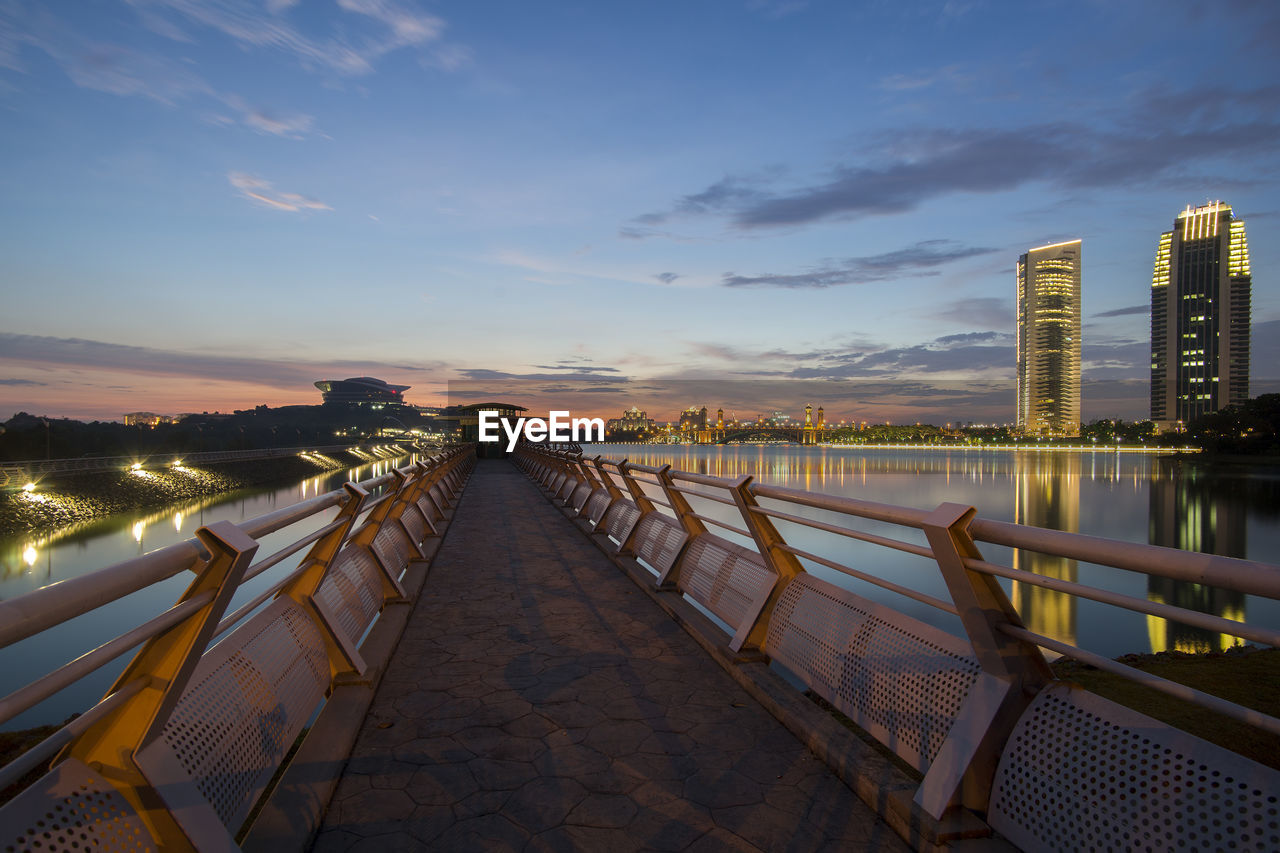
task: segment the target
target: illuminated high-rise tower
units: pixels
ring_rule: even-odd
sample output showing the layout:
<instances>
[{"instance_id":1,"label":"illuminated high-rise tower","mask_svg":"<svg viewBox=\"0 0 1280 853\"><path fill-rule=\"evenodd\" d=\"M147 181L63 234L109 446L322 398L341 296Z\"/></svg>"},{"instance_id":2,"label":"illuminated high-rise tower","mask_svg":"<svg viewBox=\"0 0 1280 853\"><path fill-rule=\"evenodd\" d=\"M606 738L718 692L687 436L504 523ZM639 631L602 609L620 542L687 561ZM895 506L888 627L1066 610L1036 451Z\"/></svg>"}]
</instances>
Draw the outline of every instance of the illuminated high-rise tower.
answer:
<instances>
[{"instance_id":1,"label":"illuminated high-rise tower","mask_svg":"<svg viewBox=\"0 0 1280 853\"><path fill-rule=\"evenodd\" d=\"M1017 267L1017 420L1019 431L1030 434L1079 436L1081 392L1081 240L1074 240L1032 249L1020 256Z\"/></svg>"},{"instance_id":2,"label":"illuminated high-rise tower","mask_svg":"<svg viewBox=\"0 0 1280 853\"><path fill-rule=\"evenodd\" d=\"M1248 400L1249 392L1251 277L1244 221L1233 217L1231 206L1216 202L1192 209L1189 205L1176 219L1173 230L1161 235L1157 250L1151 289L1151 419L1164 430L1183 425L1205 414Z\"/></svg>"}]
</instances>

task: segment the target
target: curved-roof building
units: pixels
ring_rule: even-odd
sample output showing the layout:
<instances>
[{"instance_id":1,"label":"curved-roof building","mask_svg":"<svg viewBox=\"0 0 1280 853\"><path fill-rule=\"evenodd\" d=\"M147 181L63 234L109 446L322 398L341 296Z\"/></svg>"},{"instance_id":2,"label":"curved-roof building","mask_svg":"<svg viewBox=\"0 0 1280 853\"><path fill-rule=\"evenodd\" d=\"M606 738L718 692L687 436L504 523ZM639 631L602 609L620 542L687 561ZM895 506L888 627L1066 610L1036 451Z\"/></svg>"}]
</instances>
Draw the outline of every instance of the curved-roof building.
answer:
<instances>
[{"instance_id":1,"label":"curved-roof building","mask_svg":"<svg viewBox=\"0 0 1280 853\"><path fill-rule=\"evenodd\" d=\"M403 404L403 393L412 386L393 385L372 377L357 377L343 380L323 380L313 383L321 391L324 403L343 403L352 404L385 403Z\"/></svg>"}]
</instances>

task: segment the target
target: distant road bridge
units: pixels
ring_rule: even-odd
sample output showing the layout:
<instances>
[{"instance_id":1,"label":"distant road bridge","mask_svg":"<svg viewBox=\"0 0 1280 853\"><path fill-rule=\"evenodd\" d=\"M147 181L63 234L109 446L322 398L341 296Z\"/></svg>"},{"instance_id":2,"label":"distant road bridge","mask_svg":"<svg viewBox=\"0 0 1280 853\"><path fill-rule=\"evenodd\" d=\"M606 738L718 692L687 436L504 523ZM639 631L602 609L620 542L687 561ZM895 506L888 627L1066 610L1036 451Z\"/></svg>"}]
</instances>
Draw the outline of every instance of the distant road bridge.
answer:
<instances>
[{"instance_id":1,"label":"distant road bridge","mask_svg":"<svg viewBox=\"0 0 1280 853\"><path fill-rule=\"evenodd\" d=\"M627 850L1186 849L1280 850L1280 772L1053 677L1043 650L1085 662L1276 736L1280 719L1129 667L1028 628L998 580L1011 579L1096 606L1117 606L1275 647L1280 630L1019 569L981 554L1012 548L1280 601L1280 566L985 520L965 504L916 509L524 445L509 459L476 459L474 446L452 446L409 466L242 522L216 521L188 540L0 602L0 649L48 640L72 659L31 680L24 667L1 667L0 725L105 666L115 679L104 698L0 770L0 789L27 786L0 810L0 850L303 850L394 849ZM885 578L890 550L914 554L929 571ZM862 597L847 578L877 586L902 609ZM838 723L825 707L838 709L897 762ZM905 612L945 614L950 634ZM123 598L148 602L123 622Z\"/></svg>"}]
</instances>

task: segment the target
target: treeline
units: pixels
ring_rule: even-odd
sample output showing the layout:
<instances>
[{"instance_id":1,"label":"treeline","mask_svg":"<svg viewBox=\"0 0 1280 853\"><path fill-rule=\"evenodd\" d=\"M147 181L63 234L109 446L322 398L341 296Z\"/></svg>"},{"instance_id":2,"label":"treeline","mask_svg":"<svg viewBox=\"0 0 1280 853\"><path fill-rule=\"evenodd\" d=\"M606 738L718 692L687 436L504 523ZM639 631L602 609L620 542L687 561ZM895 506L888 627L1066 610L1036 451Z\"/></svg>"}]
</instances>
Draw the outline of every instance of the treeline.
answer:
<instances>
[{"instance_id":1,"label":"treeline","mask_svg":"<svg viewBox=\"0 0 1280 853\"><path fill-rule=\"evenodd\" d=\"M215 414L191 415L177 423L152 426L129 426L114 422L90 422L35 416L22 412L3 423L0 435L0 461L116 456L145 457L151 455L250 450L278 447L316 446L355 443L375 438L384 426L412 428L423 425L413 409L396 410L393 417L384 410L371 410L353 406L325 405L270 408L262 406L228 415Z\"/></svg>"},{"instance_id":2,"label":"treeline","mask_svg":"<svg viewBox=\"0 0 1280 853\"><path fill-rule=\"evenodd\" d=\"M1228 408L1202 417L1188 426L1186 437L1196 445L1211 453L1254 455L1280 455L1280 394L1265 394L1251 399L1241 406Z\"/></svg>"}]
</instances>

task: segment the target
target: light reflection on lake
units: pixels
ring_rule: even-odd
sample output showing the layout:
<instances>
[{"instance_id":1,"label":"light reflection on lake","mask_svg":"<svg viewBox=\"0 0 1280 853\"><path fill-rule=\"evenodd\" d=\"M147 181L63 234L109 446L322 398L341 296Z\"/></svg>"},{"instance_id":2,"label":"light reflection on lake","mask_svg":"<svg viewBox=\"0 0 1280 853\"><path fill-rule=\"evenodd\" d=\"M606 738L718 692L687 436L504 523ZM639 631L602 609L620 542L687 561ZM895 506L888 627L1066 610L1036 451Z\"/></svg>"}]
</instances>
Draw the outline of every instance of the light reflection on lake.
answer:
<instances>
[{"instance_id":1,"label":"light reflection on lake","mask_svg":"<svg viewBox=\"0 0 1280 853\"><path fill-rule=\"evenodd\" d=\"M199 527L224 519L238 524L341 487L346 481L374 478L417 459L412 456L331 471L287 486L255 487L158 509L126 513L50 534L0 540L0 600L14 599L34 589L86 574L135 556L192 538ZM105 641L174 604L193 577L185 572L0 651L0 695L4 695ZM127 655L1 727L7 730L57 721L98 701L131 655ZM328 523L336 512L334 508L259 541L258 560ZM292 567L306 554L305 550L240 588L228 611L247 601Z\"/></svg>"},{"instance_id":2,"label":"light reflection on lake","mask_svg":"<svg viewBox=\"0 0 1280 853\"><path fill-rule=\"evenodd\" d=\"M881 449L784 445L690 446L595 445L587 453L724 477L753 476L756 481L927 510L945 502L973 505L981 517L1132 542L1153 544L1280 564L1280 467L1212 464L1203 460L1140 453ZM1208 651L1230 646L1236 638L1084 600L1033 585L1001 580L1029 629L1107 655L1167 650ZM1168 603L1274 628L1280 626L1280 603L1189 583L1165 580L1048 555L983 544L981 549L986 559L1068 581L1076 581L1149 600ZM947 595L936 565L915 556L835 537L795 525L779 527L791 544L939 597ZM962 633L954 617L812 564L814 572L953 633ZM891 525L860 521L854 526L873 533L924 545L922 534ZM703 501L694 510L731 523L737 510ZM787 509L810 518L817 514Z\"/></svg>"},{"instance_id":3,"label":"light reflection on lake","mask_svg":"<svg viewBox=\"0 0 1280 853\"><path fill-rule=\"evenodd\" d=\"M976 506L981 517L1280 564L1280 469L1207 464L1202 461L1115 452L1077 453L959 450L897 450L786 446L595 446L587 447L588 453L730 478L748 474L763 482L921 509L951 502ZM59 534L0 542L0 598L7 599L191 537L200 526L224 519L239 523L339 487L344 482L385 474L390 462L316 476L284 488L249 490L147 512L123 515ZM1231 638L1030 586L1001 581L1031 629L1112 657L1131 652L1220 649ZM8 692L173 604L191 579L185 573L0 652L0 695ZM1280 625L1280 603L1059 558L982 545L987 560L1158 601L1173 603L1274 628ZM782 530L791 544L942 598L947 594L935 564L914 556L792 525ZM99 699L128 656L2 727L8 730L61 719ZM963 633L954 617L815 565L810 570L957 635ZM265 537L258 556L266 556L331 519L328 512L311 520L312 526ZM869 532L924 544L922 534L868 521L858 526ZM694 498L696 511L741 526L734 508ZM246 601L278 575L267 573L240 592L231 607Z\"/></svg>"}]
</instances>

